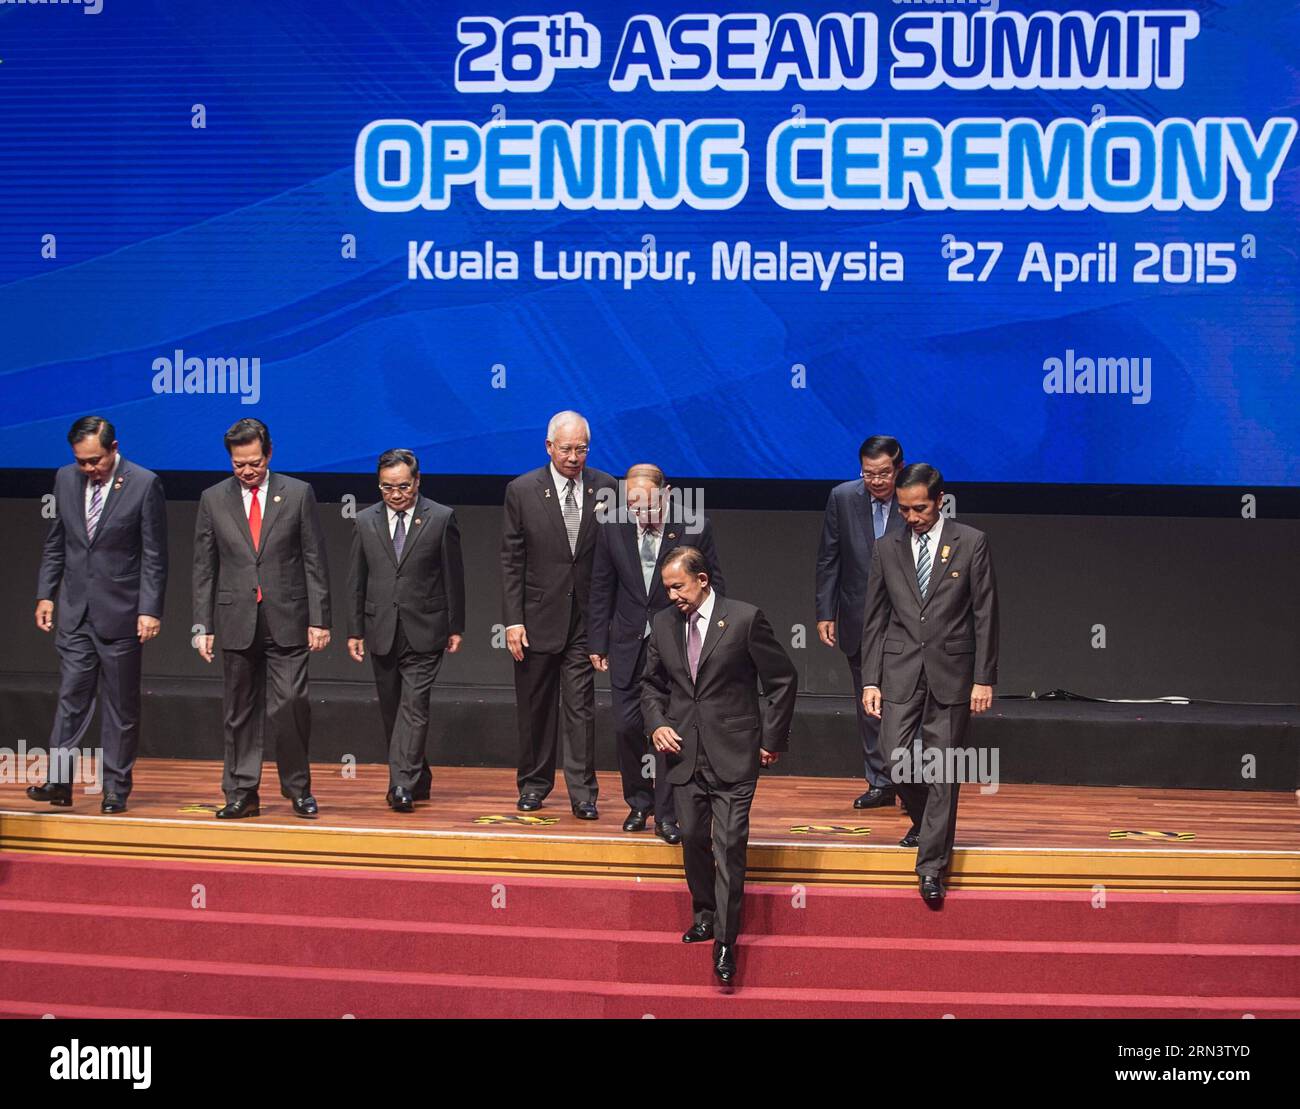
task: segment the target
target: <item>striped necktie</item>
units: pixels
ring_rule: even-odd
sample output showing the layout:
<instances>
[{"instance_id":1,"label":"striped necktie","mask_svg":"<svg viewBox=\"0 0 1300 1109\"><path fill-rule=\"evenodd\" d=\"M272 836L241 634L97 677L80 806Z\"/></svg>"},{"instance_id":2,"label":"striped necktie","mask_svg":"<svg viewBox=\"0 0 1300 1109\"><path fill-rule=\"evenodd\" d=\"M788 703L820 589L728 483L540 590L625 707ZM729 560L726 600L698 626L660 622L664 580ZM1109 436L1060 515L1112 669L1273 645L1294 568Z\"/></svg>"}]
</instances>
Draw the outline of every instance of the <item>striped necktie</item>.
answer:
<instances>
[{"instance_id":1,"label":"striped necktie","mask_svg":"<svg viewBox=\"0 0 1300 1109\"><path fill-rule=\"evenodd\" d=\"M926 599L931 570L931 558L928 546L930 537L928 532L918 537L919 547L916 568L918 586L922 599Z\"/></svg>"},{"instance_id":2,"label":"striped necktie","mask_svg":"<svg viewBox=\"0 0 1300 1109\"><path fill-rule=\"evenodd\" d=\"M92 486L92 496L87 512L86 524L88 539L93 540L102 510L102 496L103 482L94 482Z\"/></svg>"},{"instance_id":3,"label":"striped necktie","mask_svg":"<svg viewBox=\"0 0 1300 1109\"><path fill-rule=\"evenodd\" d=\"M563 503L563 516L567 532L571 554L576 554L576 546L580 523L580 510L574 494L574 481L570 478L565 487L565 493Z\"/></svg>"}]
</instances>

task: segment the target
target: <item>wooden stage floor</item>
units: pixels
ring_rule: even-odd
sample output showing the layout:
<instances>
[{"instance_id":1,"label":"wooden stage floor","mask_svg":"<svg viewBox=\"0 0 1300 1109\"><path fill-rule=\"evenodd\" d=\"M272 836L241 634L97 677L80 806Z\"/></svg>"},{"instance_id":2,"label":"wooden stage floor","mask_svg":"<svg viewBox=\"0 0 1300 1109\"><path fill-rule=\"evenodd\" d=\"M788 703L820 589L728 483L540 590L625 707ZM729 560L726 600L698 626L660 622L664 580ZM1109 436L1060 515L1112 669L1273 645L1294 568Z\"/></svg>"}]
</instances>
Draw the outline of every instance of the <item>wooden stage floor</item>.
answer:
<instances>
[{"instance_id":1,"label":"wooden stage floor","mask_svg":"<svg viewBox=\"0 0 1300 1109\"><path fill-rule=\"evenodd\" d=\"M29 801L21 784L0 781L0 850L219 861L548 875L681 878L680 852L647 833L622 833L626 809L616 774L600 774L600 821L580 822L570 812L562 780L539 813L518 814L513 770L435 767L432 796L411 814L393 814L384 803L387 767L362 764L346 779L337 764L313 766L313 790L322 810L315 821L297 818L279 792L275 766L264 767L261 816L238 822L217 821L222 767L213 761L142 759L127 814L102 816L98 797L77 792L71 810ZM971 784L962 790L951 882L953 888L1155 889L1238 892L1300 892L1300 806L1292 793L1005 785L990 795ZM900 809L853 810L852 801L864 787L860 780L772 776L761 779L752 814L749 874L754 881L900 886L913 884L914 851L895 846L909 824Z\"/></svg>"}]
</instances>

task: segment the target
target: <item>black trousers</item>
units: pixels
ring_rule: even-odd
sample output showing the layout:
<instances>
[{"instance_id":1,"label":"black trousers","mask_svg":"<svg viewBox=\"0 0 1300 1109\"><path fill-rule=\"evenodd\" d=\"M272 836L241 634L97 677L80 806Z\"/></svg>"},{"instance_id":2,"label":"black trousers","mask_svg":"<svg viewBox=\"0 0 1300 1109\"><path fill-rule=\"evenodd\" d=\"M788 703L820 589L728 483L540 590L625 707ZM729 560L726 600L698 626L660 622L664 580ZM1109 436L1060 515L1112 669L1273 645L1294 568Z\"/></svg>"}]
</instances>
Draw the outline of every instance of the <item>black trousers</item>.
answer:
<instances>
[{"instance_id":1,"label":"black trousers","mask_svg":"<svg viewBox=\"0 0 1300 1109\"><path fill-rule=\"evenodd\" d=\"M916 689L906 702L882 701L881 748L900 771L891 777L904 779L897 782L898 792L914 822L919 822L919 843L915 869L918 875L942 876L949 868L954 841L960 781L946 771L952 762L944 760L945 772L930 782L907 780L921 776L912 756L913 742L918 726L921 730L923 755L933 751L946 752L963 744L970 718L969 701L953 705L943 704L932 697L923 670ZM906 751L894 758L896 751Z\"/></svg>"},{"instance_id":2,"label":"black trousers","mask_svg":"<svg viewBox=\"0 0 1300 1109\"><path fill-rule=\"evenodd\" d=\"M138 747L142 645L135 635L114 639L103 639L93 629L88 613L77 627L69 630L58 627L55 640L60 662L60 681L56 713L49 738L50 766L47 781L53 784L72 784L73 760L70 753L80 748L94 714L98 696L102 694L103 706L100 735L104 793L128 797L132 787L132 773Z\"/></svg>"},{"instance_id":3,"label":"black trousers","mask_svg":"<svg viewBox=\"0 0 1300 1109\"><path fill-rule=\"evenodd\" d=\"M268 631L263 612L259 605L254 639L246 650L223 649L225 758L222 789L229 802L258 793L263 759L263 724L267 724L275 745L277 765L282 788L294 798L310 793L309 741L311 716L308 695L308 647L304 645L285 647L278 646Z\"/></svg>"},{"instance_id":4,"label":"black trousers","mask_svg":"<svg viewBox=\"0 0 1300 1109\"><path fill-rule=\"evenodd\" d=\"M710 766L703 742L698 744L697 764L693 775L686 783L676 786L677 811L683 838L683 859L695 923L713 923L715 941L735 943L739 934L746 870L750 811L758 779L735 783L723 783Z\"/></svg>"},{"instance_id":5,"label":"black trousers","mask_svg":"<svg viewBox=\"0 0 1300 1109\"><path fill-rule=\"evenodd\" d=\"M423 794L430 788L431 774L426 755L426 746L432 690L443 659L443 651L428 653L417 652L410 646L399 617L391 650L383 655L370 652L388 750L390 774L390 789L402 788Z\"/></svg>"},{"instance_id":6,"label":"black trousers","mask_svg":"<svg viewBox=\"0 0 1300 1109\"><path fill-rule=\"evenodd\" d=\"M631 809L653 810L658 825L677 821L673 788L667 777L666 754L654 750L646 735L640 704L641 676L648 640L648 636L641 640L634 666L627 672L610 667L612 708L615 722L617 756L625 800Z\"/></svg>"},{"instance_id":7,"label":"black trousers","mask_svg":"<svg viewBox=\"0 0 1300 1109\"><path fill-rule=\"evenodd\" d=\"M562 736L564 775L571 805L596 801L598 790L595 770L594 671L588 658L584 617L573 604L567 641L559 653L541 653L526 648L524 661L513 663L519 738L517 774L518 792L547 796L553 788L558 745Z\"/></svg>"},{"instance_id":8,"label":"black trousers","mask_svg":"<svg viewBox=\"0 0 1300 1109\"><path fill-rule=\"evenodd\" d=\"M860 739L862 744L865 778L868 784L873 787L891 788L893 784L890 778L888 767L879 742L880 721L866 713L862 701L863 686L861 664L861 649L847 657L850 672Z\"/></svg>"}]
</instances>

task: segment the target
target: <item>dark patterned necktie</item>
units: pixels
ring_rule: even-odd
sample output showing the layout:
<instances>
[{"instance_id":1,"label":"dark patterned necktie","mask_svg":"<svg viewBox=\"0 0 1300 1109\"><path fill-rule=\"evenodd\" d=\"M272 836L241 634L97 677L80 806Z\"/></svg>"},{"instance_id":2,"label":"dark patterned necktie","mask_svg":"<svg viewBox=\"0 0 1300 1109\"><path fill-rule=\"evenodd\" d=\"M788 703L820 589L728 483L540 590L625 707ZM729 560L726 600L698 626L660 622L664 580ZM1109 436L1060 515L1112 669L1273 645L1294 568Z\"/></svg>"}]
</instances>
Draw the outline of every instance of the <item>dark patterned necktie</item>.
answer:
<instances>
[{"instance_id":1,"label":"dark patterned necktie","mask_svg":"<svg viewBox=\"0 0 1300 1109\"><path fill-rule=\"evenodd\" d=\"M392 540L396 558L400 561L406 538L406 527L404 522L405 512L398 512Z\"/></svg>"},{"instance_id":2,"label":"dark patterned necktie","mask_svg":"<svg viewBox=\"0 0 1300 1109\"><path fill-rule=\"evenodd\" d=\"M927 595L928 586L931 570L931 558L928 547L930 535L926 533L919 536L919 550L916 567L917 581L920 594L923 600Z\"/></svg>"}]
</instances>

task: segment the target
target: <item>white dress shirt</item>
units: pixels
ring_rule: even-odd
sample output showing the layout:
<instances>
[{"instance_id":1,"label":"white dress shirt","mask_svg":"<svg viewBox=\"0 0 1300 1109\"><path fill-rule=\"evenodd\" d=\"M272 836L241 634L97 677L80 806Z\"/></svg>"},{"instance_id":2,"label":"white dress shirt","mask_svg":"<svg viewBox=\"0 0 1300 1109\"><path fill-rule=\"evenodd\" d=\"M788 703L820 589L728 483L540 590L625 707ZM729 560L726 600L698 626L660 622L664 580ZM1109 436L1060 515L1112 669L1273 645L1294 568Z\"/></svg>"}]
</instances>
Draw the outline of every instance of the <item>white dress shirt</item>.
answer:
<instances>
[{"instance_id":1,"label":"white dress shirt","mask_svg":"<svg viewBox=\"0 0 1300 1109\"><path fill-rule=\"evenodd\" d=\"M704 600L696 610L700 617L698 624L701 640L701 653L707 640L709 632L710 619L714 606L716 594L710 587ZM685 630L685 643L689 646L690 618L688 615ZM688 666L689 668L689 656L687 656Z\"/></svg>"},{"instance_id":2,"label":"white dress shirt","mask_svg":"<svg viewBox=\"0 0 1300 1109\"><path fill-rule=\"evenodd\" d=\"M270 475L269 469L257 487L258 491L258 498L262 513L264 518L266 510L266 493ZM252 501L251 489L241 483L241 495L246 518L250 516Z\"/></svg>"},{"instance_id":3,"label":"white dress shirt","mask_svg":"<svg viewBox=\"0 0 1300 1109\"><path fill-rule=\"evenodd\" d=\"M930 540L928 545L931 562L931 576L933 577L933 567L939 560L940 541L943 525L943 518L941 514L932 526L928 533ZM910 535L911 548L915 567L919 559L920 547L919 536L914 530Z\"/></svg>"},{"instance_id":4,"label":"white dress shirt","mask_svg":"<svg viewBox=\"0 0 1300 1109\"><path fill-rule=\"evenodd\" d=\"M395 535L398 512L390 507L386 506L389 534L391 540ZM407 537L409 538L414 516L415 505L404 511Z\"/></svg>"},{"instance_id":5,"label":"white dress shirt","mask_svg":"<svg viewBox=\"0 0 1300 1109\"><path fill-rule=\"evenodd\" d=\"M123 458L119 450L116 456L112 471L102 484L100 499L101 515L114 480ZM88 519L94 488L94 481L87 480L84 495L83 516Z\"/></svg>"},{"instance_id":6,"label":"white dress shirt","mask_svg":"<svg viewBox=\"0 0 1300 1109\"><path fill-rule=\"evenodd\" d=\"M562 509L564 505L565 489L570 479L560 473L552 462L549 467L559 500ZM573 491L578 508L582 509L583 499L583 475L585 471L573 480L574 484Z\"/></svg>"}]
</instances>

